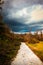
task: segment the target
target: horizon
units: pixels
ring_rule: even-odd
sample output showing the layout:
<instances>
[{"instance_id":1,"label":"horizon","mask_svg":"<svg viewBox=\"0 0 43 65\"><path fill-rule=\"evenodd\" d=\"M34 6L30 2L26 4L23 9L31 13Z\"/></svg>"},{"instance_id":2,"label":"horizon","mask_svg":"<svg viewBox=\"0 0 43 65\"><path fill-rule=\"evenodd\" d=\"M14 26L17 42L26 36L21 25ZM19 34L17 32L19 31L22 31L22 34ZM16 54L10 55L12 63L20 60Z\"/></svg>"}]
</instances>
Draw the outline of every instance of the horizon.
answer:
<instances>
[{"instance_id":1,"label":"horizon","mask_svg":"<svg viewBox=\"0 0 43 65\"><path fill-rule=\"evenodd\" d=\"M24 32L16 32L10 31L11 33L18 34L29 34L30 33L34 35L34 33L38 32L38 34L41 34L41 31L43 35L43 30L38 30L40 31L36 31Z\"/></svg>"}]
</instances>

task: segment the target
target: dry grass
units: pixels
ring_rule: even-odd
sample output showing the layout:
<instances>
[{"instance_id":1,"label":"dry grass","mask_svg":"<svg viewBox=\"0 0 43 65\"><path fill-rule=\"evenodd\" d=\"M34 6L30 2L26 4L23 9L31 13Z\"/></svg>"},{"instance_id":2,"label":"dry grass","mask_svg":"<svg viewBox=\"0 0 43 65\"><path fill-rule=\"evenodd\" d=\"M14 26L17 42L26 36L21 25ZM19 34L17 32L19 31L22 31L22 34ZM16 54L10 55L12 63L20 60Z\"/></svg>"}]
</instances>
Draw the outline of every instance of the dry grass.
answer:
<instances>
[{"instance_id":1,"label":"dry grass","mask_svg":"<svg viewBox=\"0 0 43 65\"><path fill-rule=\"evenodd\" d=\"M34 52L38 57L39 55L39 57L43 62L43 42L39 41L41 42L35 44L29 43L31 44L27 43L27 44Z\"/></svg>"}]
</instances>

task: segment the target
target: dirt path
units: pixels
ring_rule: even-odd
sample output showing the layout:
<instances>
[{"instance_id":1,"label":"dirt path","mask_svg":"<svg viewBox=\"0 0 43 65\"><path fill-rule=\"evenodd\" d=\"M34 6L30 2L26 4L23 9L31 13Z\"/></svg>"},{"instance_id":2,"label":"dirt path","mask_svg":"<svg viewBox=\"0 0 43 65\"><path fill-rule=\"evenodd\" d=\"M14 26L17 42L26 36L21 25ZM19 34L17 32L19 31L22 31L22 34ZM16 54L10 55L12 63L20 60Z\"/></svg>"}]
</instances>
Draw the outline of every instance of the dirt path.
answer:
<instances>
[{"instance_id":1,"label":"dirt path","mask_svg":"<svg viewBox=\"0 0 43 65\"><path fill-rule=\"evenodd\" d=\"M30 48L28 48L28 46L24 43L22 41L20 48L20 50L19 50L17 55L15 59L11 64L12 65L43 65L41 60L34 54Z\"/></svg>"}]
</instances>

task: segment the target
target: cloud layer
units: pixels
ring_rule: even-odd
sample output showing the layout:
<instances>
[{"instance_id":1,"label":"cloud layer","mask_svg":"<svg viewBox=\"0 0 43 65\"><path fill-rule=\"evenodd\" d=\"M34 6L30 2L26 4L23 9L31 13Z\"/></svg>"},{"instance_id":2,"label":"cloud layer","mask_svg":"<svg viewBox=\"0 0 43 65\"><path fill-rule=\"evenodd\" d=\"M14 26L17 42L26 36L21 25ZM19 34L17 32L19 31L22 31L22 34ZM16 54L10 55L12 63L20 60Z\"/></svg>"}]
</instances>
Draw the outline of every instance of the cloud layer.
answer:
<instances>
[{"instance_id":1,"label":"cloud layer","mask_svg":"<svg viewBox=\"0 0 43 65\"><path fill-rule=\"evenodd\" d=\"M15 18L20 22L22 21L20 21L21 19L24 24L29 24L30 23L43 21L43 5L35 5L25 8L22 9L16 12L13 11L15 10L11 10L7 16L9 19L14 19Z\"/></svg>"},{"instance_id":2,"label":"cloud layer","mask_svg":"<svg viewBox=\"0 0 43 65\"><path fill-rule=\"evenodd\" d=\"M4 12L5 18L4 18L6 20L6 22L8 22L7 24L9 24L9 25L12 30L16 32L28 32L29 30L27 29L32 28L32 31L38 30L37 29L43 29L43 0L5 0L5 3L3 7L3 12ZM17 25L16 26L15 25L12 25L12 23ZM9 23L10 20L10 23ZM18 26L19 23L19 26ZM13 22L11 23L11 22Z\"/></svg>"}]
</instances>

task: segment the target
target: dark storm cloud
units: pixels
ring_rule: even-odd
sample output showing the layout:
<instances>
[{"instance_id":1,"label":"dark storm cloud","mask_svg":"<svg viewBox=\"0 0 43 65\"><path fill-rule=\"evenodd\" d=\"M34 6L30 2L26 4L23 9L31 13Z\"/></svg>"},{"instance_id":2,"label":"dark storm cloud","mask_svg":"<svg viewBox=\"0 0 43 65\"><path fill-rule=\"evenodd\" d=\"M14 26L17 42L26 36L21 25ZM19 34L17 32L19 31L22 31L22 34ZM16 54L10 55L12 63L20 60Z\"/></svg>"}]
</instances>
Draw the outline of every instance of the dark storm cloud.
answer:
<instances>
[{"instance_id":1,"label":"dark storm cloud","mask_svg":"<svg viewBox=\"0 0 43 65\"><path fill-rule=\"evenodd\" d=\"M36 4L43 4L43 0L5 0L5 2L4 7L9 9L10 7L10 9L13 8L17 11L18 10L22 8L30 6Z\"/></svg>"},{"instance_id":2,"label":"dark storm cloud","mask_svg":"<svg viewBox=\"0 0 43 65\"><path fill-rule=\"evenodd\" d=\"M43 0L38 0L38 3L43 4Z\"/></svg>"},{"instance_id":3,"label":"dark storm cloud","mask_svg":"<svg viewBox=\"0 0 43 65\"><path fill-rule=\"evenodd\" d=\"M6 22L5 22L14 33L14 31L17 32L29 32L31 28L31 31L35 31L43 29L43 21L36 23L31 23L27 25L25 24L20 23L15 20L15 21L6 20Z\"/></svg>"},{"instance_id":4,"label":"dark storm cloud","mask_svg":"<svg viewBox=\"0 0 43 65\"><path fill-rule=\"evenodd\" d=\"M5 0L5 2L3 6L4 18L5 19L7 20L4 20L5 22L13 31L18 32L28 32L30 27L31 29L32 27L32 31L34 31L38 29L41 29L39 28L43 29L43 28L42 28L43 26L42 27L40 25L41 24L42 25L43 24L43 20L42 22L32 23L32 22L29 24L25 24L24 22L26 21L26 17L25 19L22 17L18 19L14 18L13 20L9 20L7 17L7 16L10 12L11 15L10 11L12 11L13 9L14 13L17 12L22 9L33 5L37 5L38 4L43 5L43 0ZM20 22L21 22L21 23L20 24Z\"/></svg>"}]
</instances>

